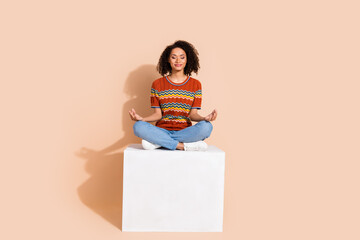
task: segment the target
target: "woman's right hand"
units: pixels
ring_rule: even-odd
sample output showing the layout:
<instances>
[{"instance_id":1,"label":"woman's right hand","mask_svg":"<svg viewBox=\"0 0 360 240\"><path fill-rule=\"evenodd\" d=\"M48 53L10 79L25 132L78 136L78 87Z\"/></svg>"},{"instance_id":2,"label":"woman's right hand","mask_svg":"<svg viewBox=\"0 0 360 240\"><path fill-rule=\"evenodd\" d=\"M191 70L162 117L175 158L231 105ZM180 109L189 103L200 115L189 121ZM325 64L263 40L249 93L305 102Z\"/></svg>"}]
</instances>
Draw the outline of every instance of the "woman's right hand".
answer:
<instances>
[{"instance_id":1,"label":"woman's right hand","mask_svg":"<svg viewBox=\"0 0 360 240\"><path fill-rule=\"evenodd\" d=\"M143 117L142 117L135 112L134 108L132 108L129 112L129 114L132 120L136 121L140 121L143 120Z\"/></svg>"}]
</instances>

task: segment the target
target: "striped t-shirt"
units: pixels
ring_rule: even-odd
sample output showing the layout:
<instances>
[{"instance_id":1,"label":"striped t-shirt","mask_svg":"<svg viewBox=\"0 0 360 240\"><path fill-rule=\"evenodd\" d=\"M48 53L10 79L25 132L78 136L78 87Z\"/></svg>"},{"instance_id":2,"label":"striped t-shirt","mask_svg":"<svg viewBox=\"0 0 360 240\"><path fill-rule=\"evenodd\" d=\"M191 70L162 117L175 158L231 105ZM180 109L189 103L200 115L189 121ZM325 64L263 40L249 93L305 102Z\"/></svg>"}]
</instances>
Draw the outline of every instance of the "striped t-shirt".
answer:
<instances>
[{"instance_id":1,"label":"striped t-shirt","mask_svg":"<svg viewBox=\"0 0 360 240\"><path fill-rule=\"evenodd\" d=\"M169 130L180 130L193 125L189 117L190 110L194 108L201 109L202 92L200 81L188 76L187 80L181 83L175 83L165 76L153 81L151 89L151 108L161 108L162 114L162 118L156 122L156 126Z\"/></svg>"}]
</instances>

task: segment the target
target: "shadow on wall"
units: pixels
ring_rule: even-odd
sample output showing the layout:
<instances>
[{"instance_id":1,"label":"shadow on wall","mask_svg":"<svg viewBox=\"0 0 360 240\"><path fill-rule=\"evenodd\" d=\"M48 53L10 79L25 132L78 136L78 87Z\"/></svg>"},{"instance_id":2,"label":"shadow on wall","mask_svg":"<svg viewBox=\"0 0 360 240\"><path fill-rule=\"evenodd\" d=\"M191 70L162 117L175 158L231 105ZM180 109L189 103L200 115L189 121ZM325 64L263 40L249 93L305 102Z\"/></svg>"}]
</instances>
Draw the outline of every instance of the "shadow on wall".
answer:
<instances>
[{"instance_id":1,"label":"shadow on wall","mask_svg":"<svg viewBox=\"0 0 360 240\"><path fill-rule=\"evenodd\" d=\"M112 144L101 150L94 150L84 147L79 150L76 155L86 160L85 171L90 174L89 179L77 188L77 192L82 202L93 211L118 228L122 230L122 200L123 178L123 152L127 145L134 143L140 142L140 139L134 135L132 127L134 123L131 119L128 112L133 107L140 116L146 116L154 112L150 107L150 95L151 85L154 80L161 77L156 71L156 65L143 65L130 73L126 80L123 92L130 99L123 104L121 125L122 123L124 136ZM97 133L91 134L90 132L89 137L93 137ZM114 153L111 152L118 151Z\"/></svg>"}]
</instances>

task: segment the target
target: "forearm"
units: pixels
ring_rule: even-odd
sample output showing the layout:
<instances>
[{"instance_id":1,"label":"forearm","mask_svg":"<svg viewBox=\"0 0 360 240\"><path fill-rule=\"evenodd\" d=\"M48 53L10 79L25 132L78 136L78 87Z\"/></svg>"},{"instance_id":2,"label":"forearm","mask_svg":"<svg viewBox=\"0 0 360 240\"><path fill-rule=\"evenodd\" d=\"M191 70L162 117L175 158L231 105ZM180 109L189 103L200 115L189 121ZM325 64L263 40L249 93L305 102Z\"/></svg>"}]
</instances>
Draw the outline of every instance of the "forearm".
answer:
<instances>
[{"instance_id":1,"label":"forearm","mask_svg":"<svg viewBox=\"0 0 360 240\"><path fill-rule=\"evenodd\" d=\"M143 118L141 121L150 122L157 121L161 119L163 117L157 113L153 113L153 114Z\"/></svg>"},{"instance_id":2,"label":"forearm","mask_svg":"<svg viewBox=\"0 0 360 240\"><path fill-rule=\"evenodd\" d=\"M202 116L197 113L192 113L194 114L189 115L189 117L191 120L192 121L197 122L205 120L205 117Z\"/></svg>"}]
</instances>

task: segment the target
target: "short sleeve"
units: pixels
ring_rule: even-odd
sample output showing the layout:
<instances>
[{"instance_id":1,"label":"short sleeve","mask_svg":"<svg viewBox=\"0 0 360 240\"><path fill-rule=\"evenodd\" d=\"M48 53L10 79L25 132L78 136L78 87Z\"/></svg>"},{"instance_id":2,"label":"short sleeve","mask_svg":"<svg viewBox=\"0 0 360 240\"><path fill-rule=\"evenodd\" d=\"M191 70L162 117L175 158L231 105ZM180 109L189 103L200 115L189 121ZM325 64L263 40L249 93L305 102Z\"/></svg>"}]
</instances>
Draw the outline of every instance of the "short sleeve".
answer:
<instances>
[{"instance_id":1,"label":"short sleeve","mask_svg":"<svg viewBox=\"0 0 360 240\"><path fill-rule=\"evenodd\" d=\"M194 109L201 109L202 95L202 87L200 82L198 80L197 85L197 87L195 89L194 101L192 107Z\"/></svg>"},{"instance_id":2,"label":"short sleeve","mask_svg":"<svg viewBox=\"0 0 360 240\"><path fill-rule=\"evenodd\" d=\"M160 108L159 98L158 91L155 86L155 84L153 81L151 88L151 93L150 97L151 103L151 108Z\"/></svg>"}]
</instances>

